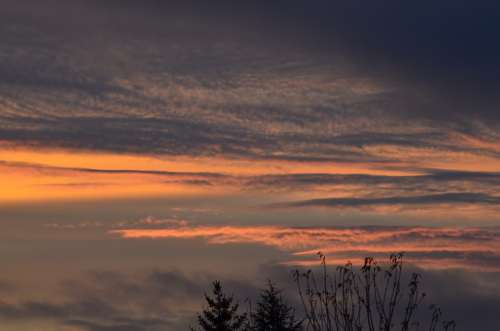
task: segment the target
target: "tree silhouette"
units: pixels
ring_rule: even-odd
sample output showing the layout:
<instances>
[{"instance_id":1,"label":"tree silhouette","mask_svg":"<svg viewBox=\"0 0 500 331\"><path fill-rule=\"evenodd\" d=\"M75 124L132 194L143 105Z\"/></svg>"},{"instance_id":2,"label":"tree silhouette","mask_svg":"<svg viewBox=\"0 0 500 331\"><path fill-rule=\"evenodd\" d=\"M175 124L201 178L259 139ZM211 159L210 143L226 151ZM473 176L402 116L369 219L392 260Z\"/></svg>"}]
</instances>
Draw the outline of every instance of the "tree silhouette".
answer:
<instances>
[{"instance_id":1,"label":"tree silhouette","mask_svg":"<svg viewBox=\"0 0 500 331\"><path fill-rule=\"evenodd\" d=\"M281 291L277 289L271 281L268 282L268 287L261 292L260 299L258 303L256 312L251 313L251 325L250 330L255 331L297 331L302 329L300 321L296 321L294 309L285 302L281 294Z\"/></svg>"},{"instance_id":2,"label":"tree silhouette","mask_svg":"<svg viewBox=\"0 0 500 331\"><path fill-rule=\"evenodd\" d=\"M243 330L246 320L246 314L238 314L238 303L233 303L234 299L232 296L228 296L223 292L221 284L218 280L213 283L212 296L205 294L205 298L208 305L197 318L199 326L199 329L191 328L192 331L200 330L201 331L234 331Z\"/></svg>"},{"instance_id":3,"label":"tree silhouette","mask_svg":"<svg viewBox=\"0 0 500 331\"><path fill-rule=\"evenodd\" d=\"M310 270L304 273L296 271L294 276L298 291L305 313L307 322L306 329L313 331L388 331L399 330L404 331L417 330L423 325L415 318L417 310L425 297L420 288L420 275L415 273L411 276L405 292L402 284L403 264L403 253L391 254L389 264L383 269L372 257L367 257L362 268L358 271L354 270L351 263L337 267L336 272L331 275L327 270L326 259L323 254L318 253L321 260L322 270L318 277ZM455 321L442 321L441 316L441 309L433 304L431 308L432 314L428 331L454 331L456 326Z\"/></svg>"},{"instance_id":4,"label":"tree silhouette","mask_svg":"<svg viewBox=\"0 0 500 331\"><path fill-rule=\"evenodd\" d=\"M387 264L380 265L371 257L366 257L362 267L357 271L350 262L331 273L327 267L326 257L318 252L321 263L321 272L317 273L310 270L304 272L297 270L293 274L305 318L297 323L293 308L286 303L279 290L270 282L262 292L255 312L250 308L249 314L238 314L238 303L233 303L233 297L227 297L223 292L220 282L213 282L213 297L205 296L208 306L197 318L202 331L376 331L409 331L425 329L431 331L455 331L456 323L451 320L443 320L441 309L435 305L431 305L431 318L427 327L417 319L417 311L426 296L421 289L421 278L419 274L412 273L407 284L403 275L403 253L392 254Z\"/></svg>"}]
</instances>

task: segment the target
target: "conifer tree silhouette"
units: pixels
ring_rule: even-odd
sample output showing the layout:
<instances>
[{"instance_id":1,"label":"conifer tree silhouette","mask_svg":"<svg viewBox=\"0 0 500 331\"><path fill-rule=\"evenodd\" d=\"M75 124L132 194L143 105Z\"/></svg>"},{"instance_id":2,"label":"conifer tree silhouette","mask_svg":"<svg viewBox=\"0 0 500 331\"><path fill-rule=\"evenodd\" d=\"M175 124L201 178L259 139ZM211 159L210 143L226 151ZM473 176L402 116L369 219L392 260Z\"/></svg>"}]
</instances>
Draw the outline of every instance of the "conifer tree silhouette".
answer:
<instances>
[{"instance_id":1,"label":"conifer tree silhouette","mask_svg":"<svg viewBox=\"0 0 500 331\"><path fill-rule=\"evenodd\" d=\"M205 294L205 299L208 305L197 318L199 326L199 329L191 328L192 331L234 331L243 330L246 320L246 314L238 314L238 303L233 303L234 299L232 296L228 296L223 292L221 284L218 280L213 283L212 296Z\"/></svg>"},{"instance_id":2,"label":"conifer tree silhouette","mask_svg":"<svg viewBox=\"0 0 500 331\"><path fill-rule=\"evenodd\" d=\"M297 331L302 329L300 321L296 321L294 309L287 304L284 300L279 289L278 290L270 280L267 288L261 291L260 300L257 305L257 311L251 314L251 331Z\"/></svg>"}]
</instances>

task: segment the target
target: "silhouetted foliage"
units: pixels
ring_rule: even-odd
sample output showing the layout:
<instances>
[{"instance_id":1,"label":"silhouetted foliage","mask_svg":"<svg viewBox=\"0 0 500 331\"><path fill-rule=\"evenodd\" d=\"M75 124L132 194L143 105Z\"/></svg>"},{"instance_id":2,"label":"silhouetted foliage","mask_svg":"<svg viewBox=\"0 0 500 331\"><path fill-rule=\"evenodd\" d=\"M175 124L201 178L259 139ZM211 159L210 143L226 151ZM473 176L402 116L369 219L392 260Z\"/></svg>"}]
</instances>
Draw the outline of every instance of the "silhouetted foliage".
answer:
<instances>
[{"instance_id":1,"label":"silhouetted foliage","mask_svg":"<svg viewBox=\"0 0 500 331\"><path fill-rule=\"evenodd\" d=\"M402 253L390 255L390 262L386 268L382 268L373 258L367 257L359 272L355 271L350 263L338 267L333 275L328 274L325 255L318 253L321 259L322 271L318 278L311 270L304 273L296 271L294 277L306 316L307 322L306 329L314 331L389 331L397 329L403 331L418 330L421 325L415 318L415 314L425 295L420 289L420 275L413 273L410 279L406 301L402 301L403 297L402 291L403 257ZM432 314L428 331L446 330L451 331L455 330L455 321L441 321L441 310L435 306L431 306ZM395 322L397 316L402 319L399 324Z\"/></svg>"},{"instance_id":2,"label":"silhouetted foliage","mask_svg":"<svg viewBox=\"0 0 500 331\"><path fill-rule=\"evenodd\" d=\"M205 295L209 306L197 318L202 331L298 331L302 330L313 331L392 331L396 330L407 331L424 329L430 331L455 331L456 325L454 321L442 320L442 310L436 305L430 305L431 315L429 324L425 326L417 320L416 314L426 295L421 290L421 276L414 272L410 277L405 291L403 284L403 253L391 255L388 265L383 267L370 257L365 258L363 266L359 270L355 270L351 263L337 267L335 272L330 274L324 254L318 253L321 263L321 272L317 274L310 270L303 272L298 270L294 272L294 278L305 316L303 320L297 321L294 309L285 302L280 291L271 282L262 292L255 312L251 311L248 315L238 313L238 304L233 303L233 297L224 296L220 282L213 283L213 298Z\"/></svg>"},{"instance_id":3,"label":"silhouetted foliage","mask_svg":"<svg viewBox=\"0 0 500 331\"><path fill-rule=\"evenodd\" d=\"M192 331L198 330L205 331L234 331L243 330L246 320L246 314L239 314L238 311L239 304L233 302L234 300L232 296L228 296L223 292L221 284L218 280L213 283L212 296L205 294L205 298L208 305L197 318L198 319L199 329L191 328Z\"/></svg>"},{"instance_id":4,"label":"silhouetted foliage","mask_svg":"<svg viewBox=\"0 0 500 331\"><path fill-rule=\"evenodd\" d=\"M302 322L296 320L294 309L286 303L281 294L281 291L277 289L270 280L266 289L262 290L256 311L251 313L250 316L249 330L254 331L297 331L302 329Z\"/></svg>"}]
</instances>

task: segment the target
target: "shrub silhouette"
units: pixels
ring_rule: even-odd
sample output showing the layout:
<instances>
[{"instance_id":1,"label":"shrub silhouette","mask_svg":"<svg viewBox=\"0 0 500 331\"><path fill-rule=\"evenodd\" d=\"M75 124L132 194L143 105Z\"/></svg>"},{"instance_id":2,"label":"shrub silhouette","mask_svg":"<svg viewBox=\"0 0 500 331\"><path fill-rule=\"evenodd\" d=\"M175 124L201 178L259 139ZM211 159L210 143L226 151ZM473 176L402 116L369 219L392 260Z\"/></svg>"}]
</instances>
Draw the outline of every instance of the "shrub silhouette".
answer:
<instances>
[{"instance_id":1,"label":"shrub silhouette","mask_svg":"<svg viewBox=\"0 0 500 331\"><path fill-rule=\"evenodd\" d=\"M321 261L322 271L318 277L310 270L304 273L294 271L294 278L307 320L306 329L314 331L387 331L396 330L407 331L411 329L418 330L421 325L415 318L416 311L425 297L425 293L421 292L420 285L420 275L415 273L411 275L405 300L402 291L403 253L391 255L388 266L384 269L371 257L365 258L364 264L359 271L355 271L350 263L338 267L333 275L329 275L325 255L318 253ZM443 330L454 331L455 327L455 321L441 321L441 311L439 307L431 305L432 315L428 330L432 331ZM401 320L399 324L395 321L397 317Z\"/></svg>"},{"instance_id":2,"label":"shrub silhouette","mask_svg":"<svg viewBox=\"0 0 500 331\"><path fill-rule=\"evenodd\" d=\"M208 305L209 306L200 313L197 317L199 329L191 328L191 331L201 330L202 331L234 331L243 330L246 320L246 314L238 314L238 303L233 303L234 300L232 296L228 296L223 292L221 284L219 281L213 281L212 296L205 294L205 299Z\"/></svg>"}]
</instances>

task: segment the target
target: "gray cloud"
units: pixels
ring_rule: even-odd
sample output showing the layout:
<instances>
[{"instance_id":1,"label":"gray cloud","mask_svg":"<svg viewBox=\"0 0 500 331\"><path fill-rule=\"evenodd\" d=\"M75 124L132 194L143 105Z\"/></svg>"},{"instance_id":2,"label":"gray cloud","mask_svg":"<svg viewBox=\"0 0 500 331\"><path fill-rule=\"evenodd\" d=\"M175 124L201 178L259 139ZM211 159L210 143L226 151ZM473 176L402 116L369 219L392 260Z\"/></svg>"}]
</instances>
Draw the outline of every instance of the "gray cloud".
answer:
<instances>
[{"instance_id":1,"label":"gray cloud","mask_svg":"<svg viewBox=\"0 0 500 331\"><path fill-rule=\"evenodd\" d=\"M477 193L445 193L443 194L408 196L403 197L399 196L394 196L378 198L333 198L315 199L299 201L280 203L271 205L271 207L311 207L315 206L332 207L364 207L387 206L397 205L404 206L427 205L450 204L481 204L497 206L500 205L500 197Z\"/></svg>"},{"instance_id":2,"label":"gray cloud","mask_svg":"<svg viewBox=\"0 0 500 331\"><path fill-rule=\"evenodd\" d=\"M244 184L247 189L254 189L272 192L312 192L320 192L323 196L340 191L347 195L347 199L319 199L294 203L289 205L298 206L329 205L333 207L372 207L378 205L429 205L443 203L475 203L480 204L484 202L494 207L500 182L500 174L493 172L475 172L449 171L430 169L414 169L408 171L419 173L415 175L402 175L398 176L357 174L326 174L322 173L256 176L249 179Z\"/></svg>"},{"instance_id":3,"label":"gray cloud","mask_svg":"<svg viewBox=\"0 0 500 331\"><path fill-rule=\"evenodd\" d=\"M187 327L193 321L195 311L201 306L204 291L209 288L210 282L215 279L214 275L190 276L174 271L154 271L138 276L115 272L98 271L89 273L83 280L67 280L62 282L52 301L38 301L0 302L0 319L10 323L37 320L51 320L63 325L79 327L83 330L95 331L110 330L177 330ZM243 299L245 295L256 295L257 291L254 285L244 283L238 279L223 279L226 290L236 294Z\"/></svg>"},{"instance_id":4,"label":"gray cloud","mask_svg":"<svg viewBox=\"0 0 500 331\"><path fill-rule=\"evenodd\" d=\"M202 278L170 271L157 271L135 276L124 273L106 272L93 272L82 280L70 280L54 296L63 296L66 301L62 304L49 301L6 303L0 303L0 318L4 323L51 320L63 325L76 327L90 331L138 330L177 330L187 328L194 320L194 316L203 303L203 292L209 289L211 277L216 278L216 275L206 275ZM493 329L497 322L496 314L490 314L498 302L496 295L500 289L492 285L498 277L498 273L488 273L456 271L427 271L406 265L407 272L417 271L423 275L423 289L428 295L422 307L420 317L422 321L428 321L430 314L424 307L432 302L439 304L443 309L447 318L452 318L456 320L461 330ZM299 301L292 283L291 270L286 267L274 265L263 265L260 269L262 278L247 283L235 278L223 278L222 283L228 293L234 293L243 306L245 297L255 301L259 292L259 288L266 283L264 277L272 279L283 289L287 300L301 311ZM169 310L163 310L165 301L176 302ZM331 266L332 273L335 266Z\"/></svg>"},{"instance_id":5,"label":"gray cloud","mask_svg":"<svg viewBox=\"0 0 500 331\"><path fill-rule=\"evenodd\" d=\"M246 183L253 186L276 187L276 186L293 187L299 187L335 185L383 185L392 184L396 186L408 187L409 189L413 189L417 186L424 186L434 184L442 185L446 183L457 182L465 182L480 183L484 185L490 185L495 187L500 184L500 173L490 172L475 172L453 171L446 171L430 169L421 169L420 172L424 172L423 174L410 176L393 176L358 174L346 174L348 175L316 173L306 174L276 175L266 175L254 177Z\"/></svg>"},{"instance_id":6,"label":"gray cloud","mask_svg":"<svg viewBox=\"0 0 500 331\"><path fill-rule=\"evenodd\" d=\"M369 149L375 145L430 149L443 152L464 152L498 158L498 150L464 145L454 140L454 134L463 134L493 142L498 139L498 126L490 120L493 113L475 96L476 92L452 92L473 105L473 110L451 106L446 93L437 88L430 92L416 87L422 79L409 74L429 71L428 64L446 55L442 45L423 37L437 34L447 38L453 50L458 46L453 31L460 28L457 13L474 12L473 22L478 23L487 13L474 5L453 7L457 12L449 17L427 15L429 4L411 6L392 3L384 10L373 4L353 7L339 2L319 2L316 7L295 2L264 4L211 4L143 2L139 5L131 3L107 3L74 1L43 7L31 1L22 5L9 2L3 15L3 44L1 50L0 81L2 112L0 128L0 139L19 144L126 152L177 155L220 155L239 158L308 161L367 162L398 161L402 156L378 154ZM470 70L454 64L455 58L447 56L450 66L442 66L443 74L432 72L439 82L449 76L448 72L477 71L483 87L490 72L479 66L477 56L487 40L476 39L467 41L482 41L476 51L456 55L471 63ZM402 18L411 14L426 20L426 25L407 26ZM361 37L367 50L359 51L352 40ZM370 42L373 31L379 31L379 45ZM371 12L392 19L374 21ZM439 22L451 18L451 24L444 30ZM475 33L491 31L475 25ZM409 48L408 40L419 40ZM387 62L396 63L398 68L387 66ZM448 121L436 120L437 113ZM345 52L356 55L345 59ZM349 30L344 24L349 16ZM433 49L429 54L421 49Z\"/></svg>"},{"instance_id":7,"label":"gray cloud","mask_svg":"<svg viewBox=\"0 0 500 331\"><path fill-rule=\"evenodd\" d=\"M210 179L211 178L217 179L226 177L226 175L221 173L199 172L186 172L172 171L150 170L120 169L107 169L85 168L65 167L51 166L33 163L12 162L0 160L1 165L12 167L21 168L35 169L39 171L58 172L75 172L95 174L118 174L141 175L151 175L161 177L198 177Z\"/></svg>"}]
</instances>

